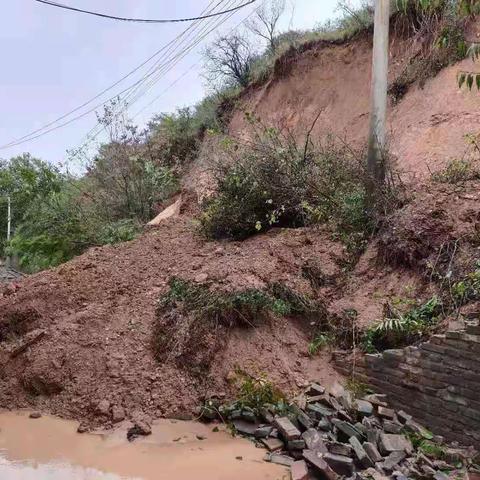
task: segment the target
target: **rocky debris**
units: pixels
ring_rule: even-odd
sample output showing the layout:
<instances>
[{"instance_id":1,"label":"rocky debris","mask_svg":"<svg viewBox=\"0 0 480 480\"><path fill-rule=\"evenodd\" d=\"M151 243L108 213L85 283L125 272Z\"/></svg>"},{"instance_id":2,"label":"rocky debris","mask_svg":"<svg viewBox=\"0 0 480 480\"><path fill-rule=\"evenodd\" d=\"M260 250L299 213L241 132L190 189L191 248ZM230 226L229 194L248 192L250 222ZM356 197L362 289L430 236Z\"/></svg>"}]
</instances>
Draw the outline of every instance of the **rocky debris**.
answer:
<instances>
[{"instance_id":1,"label":"rocky debris","mask_svg":"<svg viewBox=\"0 0 480 480\"><path fill-rule=\"evenodd\" d=\"M132 441L139 436L147 436L151 434L152 433L151 426L145 421L141 420L137 420L133 426L127 431L127 437L128 441Z\"/></svg>"},{"instance_id":2,"label":"rocky debris","mask_svg":"<svg viewBox=\"0 0 480 480\"><path fill-rule=\"evenodd\" d=\"M275 418L274 424L283 438L288 441L294 440L298 439L301 435L301 433L290 420L286 417Z\"/></svg>"},{"instance_id":3,"label":"rocky debris","mask_svg":"<svg viewBox=\"0 0 480 480\"><path fill-rule=\"evenodd\" d=\"M271 453L266 455L265 460L269 462L285 466L292 466L295 461L293 458L287 455L280 454L276 453Z\"/></svg>"},{"instance_id":4,"label":"rocky debris","mask_svg":"<svg viewBox=\"0 0 480 480\"><path fill-rule=\"evenodd\" d=\"M81 434L86 433L90 430L89 429L88 426L84 423L80 423L77 429L77 433Z\"/></svg>"},{"instance_id":5,"label":"rocky debris","mask_svg":"<svg viewBox=\"0 0 480 480\"><path fill-rule=\"evenodd\" d=\"M96 413L103 416L108 416L110 411L110 403L109 401L104 399L105 400L101 400L96 406Z\"/></svg>"},{"instance_id":6,"label":"rocky debris","mask_svg":"<svg viewBox=\"0 0 480 480\"><path fill-rule=\"evenodd\" d=\"M270 451L275 451L283 448L284 444L280 439L276 438L266 438L261 440L261 443Z\"/></svg>"},{"instance_id":7,"label":"rocky debris","mask_svg":"<svg viewBox=\"0 0 480 480\"><path fill-rule=\"evenodd\" d=\"M471 447L467 449L445 445L442 438L436 438L441 442L436 444L434 435L421 425L415 422L409 414L389 408L384 395L368 395L360 399L354 399L351 394L338 384L333 387L333 391L327 391L315 382L300 395L298 404L276 406L267 404L257 411L249 409L247 417L242 408L225 406L222 415L232 422L238 432L251 438L269 451L264 460L290 467L292 480L336 480L343 478L354 480L408 480L412 479L439 480L471 478L477 480L472 467L476 453ZM422 442L428 442L426 448L422 448Z\"/></svg>"},{"instance_id":8,"label":"rocky debris","mask_svg":"<svg viewBox=\"0 0 480 480\"><path fill-rule=\"evenodd\" d=\"M291 480L309 480L309 476L308 467L305 461L302 460L294 462L291 466Z\"/></svg>"},{"instance_id":9,"label":"rocky debris","mask_svg":"<svg viewBox=\"0 0 480 480\"><path fill-rule=\"evenodd\" d=\"M335 480L338 478L337 474L333 471L325 460L320 452L316 452L311 450L306 450L303 452L303 456L307 462L311 465L314 471L319 474L322 478L326 478L328 480Z\"/></svg>"},{"instance_id":10,"label":"rocky debris","mask_svg":"<svg viewBox=\"0 0 480 480\"><path fill-rule=\"evenodd\" d=\"M112 417L112 421L113 423L117 423L122 422L125 418L126 416L124 408L116 405L112 407L112 411L111 413Z\"/></svg>"},{"instance_id":11,"label":"rocky debris","mask_svg":"<svg viewBox=\"0 0 480 480\"><path fill-rule=\"evenodd\" d=\"M310 428L303 433L302 437L306 445L306 448L311 449L309 450L319 451L323 453L327 453L328 451L323 439L322 435L314 428Z\"/></svg>"},{"instance_id":12,"label":"rocky debris","mask_svg":"<svg viewBox=\"0 0 480 480\"><path fill-rule=\"evenodd\" d=\"M253 423L243 420L239 419L241 420L235 420L232 422L237 432L242 434L249 435L255 435L255 433L259 427L259 425L254 423Z\"/></svg>"},{"instance_id":13,"label":"rocky debris","mask_svg":"<svg viewBox=\"0 0 480 480\"><path fill-rule=\"evenodd\" d=\"M34 419L38 419L42 417L42 414L40 412L36 411L30 413L29 418Z\"/></svg>"}]
</instances>

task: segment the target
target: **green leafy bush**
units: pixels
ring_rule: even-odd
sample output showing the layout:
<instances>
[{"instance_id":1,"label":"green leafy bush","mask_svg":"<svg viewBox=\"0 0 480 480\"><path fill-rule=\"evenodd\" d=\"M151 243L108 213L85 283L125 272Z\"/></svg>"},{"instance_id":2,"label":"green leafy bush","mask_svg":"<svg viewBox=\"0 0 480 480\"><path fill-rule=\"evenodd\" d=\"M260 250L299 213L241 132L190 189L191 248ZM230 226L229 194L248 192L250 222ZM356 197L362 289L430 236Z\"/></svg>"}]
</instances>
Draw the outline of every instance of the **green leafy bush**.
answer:
<instances>
[{"instance_id":1,"label":"green leafy bush","mask_svg":"<svg viewBox=\"0 0 480 480\"><path fill-rule=\"evenodd\" d=\"M387 316L378 324L370 328L363 334L362 343L362 348L367 352L372 353L386 349L403 347L414 343L426 335L437 323L442 313L442 303L438 297L434 296L423 304L413 308L404 314L393 308L388 306Z\"/></svg>"},{"instance_id":2,"label":"green leafy bush","mask_svg":"<svg viewBox=\"0 0 480 480\"><path fill-rule=\"evenodd\" d=\"M436 75L444 68L465 58L468 50L464 32L465 28L465 11L462 5L464 0L398 0L397 4L402 17L406 19L407 27L410 33L414 47L414 52L401 73L389 87L389 93L397 103L405 94L413 83L418 82L422 89L426 81Z\"/></svg>"},{"instance_id":3,"label":"green leafy bush","mask_svg":"<svg viewBox=\"0 0 480 480\"><path fill-rule=\"evenodd\" d=\"M315 146L308 136L303 144L297 142L290 136L271 128L262 127L255 134L255 140L247 145L238 143L231 139L227 140L227 150L231 160L213 166L218 188L216 193L205 202L200 220L202 232L209 238L224 238L241 239L276 226L293 228L319 223L330 224L340 237L347 242L351 240L356 245L361 244L374 226L366 208L365 177L362 154L351 149L343 143L329 138L323 144Z\"/></svg>"},{"instance_id":4,"label":"green leafy bush","mask_svg":"<svg viewBox=\"0 0 480 480\"><path fill-rule=\"evenodd\" d=\"M115 222L109 223L104 226L100 230L98 238L98 242L101 244L115 244L134 240L140 230L140 224L132 219L124 219Z\"/></svg>"},{"instance_id":5,"label":"green leafy bush","mask_svg":"<svg viewBox=\"0 0 480 480\"><path fill-rule=\"evenodd\" d=\"M153 328L152 347L156 357L163 362L173 359L181 366L186 365L203 375L215 357L215 353L228 338L228 330L235 326L248 328L256 325L270 314L277 315L294 315L297 308L289 304L285 297L279 297L268 287L262 290L256 289L247 289L229 292L218 291L206 284L200 284L174 277L169 280L169 291L160 299L157 311L157 318Z\"/></svg>"},{"instance_id":6,"label":"green leafy bush","mask_svg":"<svg viewBox=\"0 0 480 480\"><path fill-rule=\"evenodd\" d=\"M259 410L268 405L275 405L279 402L286 399L285 398L284 394L275 386L263 376L256 378L242 371L238 370L236 372L236 381L238 384L238 396L236 401L233 406L236 408L249 408L258 414Z\"/></svg>"},{"instance_id":7,"label":"green leafy bush","mask_svg":"<svg viewBox=\"0 0 480 480\"><path fill-rule=\"evenodd\" d=\"M308 348L308 353L310 356L314 356L318 354L323 348L333 343L334 339L330 333L320 333L315 336L313 340L309 343Z\"/></svg>"},{"instance_id":8,"label":"green leafy bush","mask_svg":"<svg viewBox=\"0 0 480 480\"><path fill-rule=\"evenodd\" d=\"M7 218L7 196L11 197L12 215L12 231L16 230L21 224L26 213L36 203L41 202L51 194L60 190L64 180L63 176L56 167L42 160L35 158L28 154L24 154L13 158L8 161L0 160L0 232L0 258L3 254L6 244Z\"/></svg>"},{"instance_id":9,"label":"green leafy bush","mask_svg":"<svg viewBox=\"0 0 480 480\"><path fill-rule=\"evenodd\" d=\"M454 283L451 288L451 291L454 302L457 305L462 305L470 301L478 300L480 297L480 262L477 262L477 268L473 271L468 274L465 278L459 281Z\"/></svg>"},{"instance_id":10,"label":"green leafy bush","mask_svg":"<svg viewBox=\"0 0 480 480\"><path fill-rule=\"evenodd\" d=\"M214 291L206 285L196 283L173 277L169 282L169 291L162 298L159 305L159 310L164 311L181 306L183 311L191 313L200 318L231 326L237 324L246 324L250 327L269 312L280 316L305 314L319 311L318 305L310 299L293 291L284 285L277 283L272 284L266 290L251 289L229 292L222 292Z\"/></svg>"},{"instance_id":11,"label":"green leafy bush","mask_svg":"<svg viewBox=\"0 0 480 480\"><path fill-rule=\"evenodd\" d=\"M22 269L27 272L34 272L59 265L82 253L91 246L116 243L131 240L135 237L139 230L139 222L129 219L110 222L99 214L95 204L83 198L78 186L71 180L65 183L59 192L55 192L30 205L15 233L8 248L9 253L18 256Z\"/></svg>"}]
</instances>

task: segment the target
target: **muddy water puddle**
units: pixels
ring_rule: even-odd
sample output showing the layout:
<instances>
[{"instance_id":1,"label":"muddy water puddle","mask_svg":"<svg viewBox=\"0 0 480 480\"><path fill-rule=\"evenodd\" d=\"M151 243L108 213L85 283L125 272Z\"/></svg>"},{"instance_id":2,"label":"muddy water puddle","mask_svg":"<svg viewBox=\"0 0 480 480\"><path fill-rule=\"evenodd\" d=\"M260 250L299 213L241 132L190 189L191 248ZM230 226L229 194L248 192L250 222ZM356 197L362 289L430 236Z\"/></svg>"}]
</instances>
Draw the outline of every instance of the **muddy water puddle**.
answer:
<instances>
[{"instance_id":1,"label":"muddy water puddle","mask_svg":"<svg viewBox=\"0 0 480 480\"><path fill-rule=\"evenodd\" d=\"M137 439L131 443L126 440L127 424L112 432L93 434L76 434L78 423L47 417L31 420L26 412L0 413L0 480L192 480L281 480L289 478L285 468L262 461L265 451L257 448L248 440L232 437L227 431L212 432L213 427L199 423L168 420L154 421L152 435Z\"/></svg>"}]
</instances>

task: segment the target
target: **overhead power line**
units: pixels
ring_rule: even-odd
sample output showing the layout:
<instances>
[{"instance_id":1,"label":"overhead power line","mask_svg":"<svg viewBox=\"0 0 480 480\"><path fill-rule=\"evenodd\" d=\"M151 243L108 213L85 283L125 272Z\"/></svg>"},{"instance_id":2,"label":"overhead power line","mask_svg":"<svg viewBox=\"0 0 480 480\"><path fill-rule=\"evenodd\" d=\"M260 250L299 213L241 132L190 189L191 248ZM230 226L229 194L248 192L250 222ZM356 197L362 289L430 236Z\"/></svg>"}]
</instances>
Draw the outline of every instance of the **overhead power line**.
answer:
<instances>
[{"instance_id":1,"label":"overhead power line","mask_svg":"<svg viewBox=\"0 0 480 480\"><path fill-rule=\"evenodd\" d=\"M125 80L130 77L153 60L156 57L161 54L165 55L165 51L168 51L173 46L177 46L182 43L180 41L188 32L197 28L199 22L195 22L169 42L140 64L117 81L103 90L99 93L82 104L39 128L29 133L0 146L0 150L18 145L39 137L46 133L56 129L51 127L87 106L104 95L104 94L113 89ZM108 102L113 98L124 93L132 87L129 87L98 105L81 115L78 115L75 119L83 118L86 114L90 113L103 104ZM212 0L209 5L204 11L208 14L217 8L224 0L220 0L216 5L212 7L214 0ZM143 78L139 81L135 82L133 86L137 85L143 81ZM65 122L61 125L67 125L72 122Z\"/></svg>"},{"instance_id":2,"label":"overhead power line","mask_svg":"<svg viewBox=\"0 0 480 480\"><path fill-rule=\"evenodd\" d=\"M233 8L226 10L196 17L173 19L149 19L135 18L121 17L82 9L74 7L48 0L33 0L39 3L76 12L119 21L141 23L154 23L158 24L163 23L174 23L187 22L205 19L233 12L254 3L257 0L250 0L243 4Z\"/></svg>"},{"instance_id":3,"label":"overhead power line","mask_svg":"<svg viewBox=\"0 0 480 480\"><path fill-rule=\"evenodd\" d=\"M109 100L120 99L119 108L114 114L114 116L120 115L135 103L143 96L163 77L183 58L196 46L211 33L232 17L234 14L233 12L221 19L212 19L207 22L205 26L200 29L193 41L179 52L174 54L173 58L167 58L161 65L159 61L147 72L141 80ZM80 148L81 149L88 143L96 139L102 132L105 128L98 123L87 133L85 141ZM181 79L177 78L164 92L165 93ZM221 0L221 2L227 2L228 7L234 0ZM251 16L252 12L244 19L237 26ZM191 66L189 71L199 64L197 63ZM186 71L182 76L186 76ZM153 76L153 80L149 78Z\"/></svg>"},{"instance_id":4,"label":"overhead power line","mask_svg":"<svg viewBox=\"0 0 480 480\"><path fill-rule=\"evenodd\" d=\"M224 17L214 20L214 25L206 31L202 28L200 32L195 34L195 38L186 46L182 48L180 52L176 53L172 52L175 56L166 59L161 65L150 71L141 78L108 99L97 104L86 111L71 118L57 125L55 121L50 123L52 126L46 129L38 129L38 133L25 136L8 144L0 146L0 149L10 148L36 139L71 124L93 112L112 101L119 98L126 94L130 94L139 87L145 85L148 80L161 71L161 75L155 78L155 83L170 70L187 54L205 38L233 15L234 11ZM220 3L227 1L228 4L232 4L232 0L221 0ZM153 83L147 87L147 91L153 84ZM134 101L139 100L137 95ZM183 42L176 42L181 45ZM169 46L174 42L169 42ZM67 117L68 113L62 117ZM213 20L208 20L209 23Z\"/></svg>"},{"instance_id":5,"label":"overhead power line","mask_svg":"<svg viewBox=\"0 0 480 480\"><path fill-rule=\"evenodd\" d=\"M74 150L74 156L85 155L85 148L97 138L106 128L97 122L97 124L86 134L85 139L81 142L81 146ZM173 82L150 102L133 115L132 119L134 119L155 102L159 100L162 96L174 86L201 62L197 62L189 67L181 76L176 78ZM136 97L133 102L129 102L123 109L119 103L120 109L113 115L118 116L125 112L131 106L139 100ZM254 14L255 9L244 18L231 29L229 30L229 34L236 29ZM130 91L126 97L128 97L131 93ZM234 14L230 14L228 18L232 16ZM174 64L175 65L178 61L177 59ZM147 90L152 87L148 86ZM147 92L143 91L142 95ZM126 99L123 97L122 101ZM222 23L226 20L222 20ZM170 67L167 71L171 69ZM154 82L158 81L158 79Z\"/></svg>"}]
</instances>

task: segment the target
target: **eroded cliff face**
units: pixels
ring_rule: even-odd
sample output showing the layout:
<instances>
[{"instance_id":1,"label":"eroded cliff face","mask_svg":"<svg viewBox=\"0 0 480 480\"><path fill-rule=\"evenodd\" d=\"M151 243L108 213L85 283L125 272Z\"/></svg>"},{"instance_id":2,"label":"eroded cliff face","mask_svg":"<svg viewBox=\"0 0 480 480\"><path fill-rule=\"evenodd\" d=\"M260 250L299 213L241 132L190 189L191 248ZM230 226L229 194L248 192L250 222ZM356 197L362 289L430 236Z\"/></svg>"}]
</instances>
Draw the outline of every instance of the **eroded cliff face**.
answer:
<instances>
[{"instance_id":1,"label":"eroded cliff face","mask_svg":"<svg viewBox=\"0 0 480 480\"><path fill-rule=\"evenodd\" d=\"M330 134L338 135L357 146L363 145L368 131L371 66L371 36L366 34L346 44L326 46L322 44L313 45L308 51L288 60L288 65L283 74L278 74L265 85L250 89L243 97L231 121L231 132L239 136L247 131L244 111L254 112L265 124L294 131L298 134L307 130L320 111L320 116L312 134L318 139ZM480 66L468 59L440 71L438 75L426 81L425 85L413 84L402 99L395 104L390 98L388 121L390 150L397 159L399 169L418 180L424 180L434 171L441 169L451 158L461 158L467 149L465 135L476 132L480 118L480 96L477 91L457 88L457 73L462 70L473 71L480 70ZM394 81L405 67L414 47L410 40L396 38L394 31L390 51L390 82ZM468 35L475 39L480 26L477 21Z\"/></svg>"}]
</instances>

